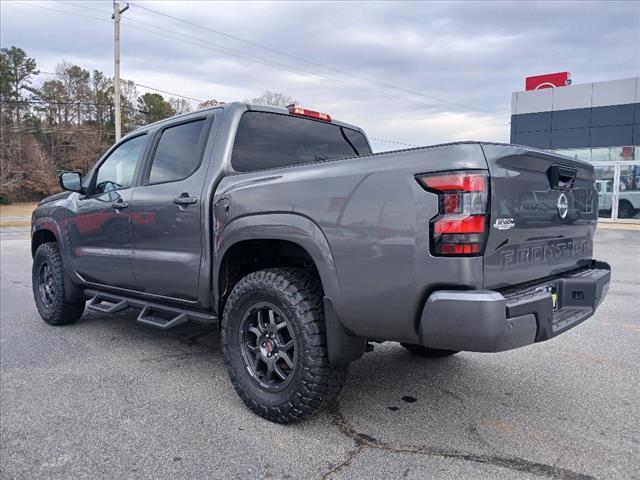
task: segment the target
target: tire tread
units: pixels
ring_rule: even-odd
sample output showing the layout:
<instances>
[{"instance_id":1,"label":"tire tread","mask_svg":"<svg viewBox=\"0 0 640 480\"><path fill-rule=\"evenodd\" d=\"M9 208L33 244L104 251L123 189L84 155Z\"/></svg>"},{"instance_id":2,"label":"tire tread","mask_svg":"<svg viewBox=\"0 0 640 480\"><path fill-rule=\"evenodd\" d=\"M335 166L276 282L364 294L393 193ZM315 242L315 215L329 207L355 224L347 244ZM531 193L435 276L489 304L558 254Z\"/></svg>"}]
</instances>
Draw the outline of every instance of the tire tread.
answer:
<instances>
[{"instance_id":1,"label":"tire tread","mask_svg":"<svg viewBox=\"0 0 640 480\"><path fill-rule=\"evenodd\" d=\"M222 323L223 357L231 382L244 403L257 414L271 421L279 423L287 423L301 420L334 401L339 394L346 380L348 366L333 366L329 364L323 306L323 292L319 279L314 272L303 269L281 267L261 270L248 274L236 284L226 303ZM235 305L248 292L269 288L270 285L280 291L291 309L295 312L296 318L289 321L297 321L304 339L301 343L308 345L307 351L299 347L298 356L302 370L299 384L290 385L297 390L291 401L276 407L263 404L243 388L238 381L239 371L245 367L232 364L232 347L229 316Z\"/></svg>"},{"instance_id":2,"label":"tire tread","mask_svg":"<svg viewBox=\"0 0 640 480\"><path fill-rule=\"evenodd\" d=\"M40 245L36 251L34 258L32 277L32 286L36 304L39 312L44 321L50 325L59 326L71 324L77 321L83 314L85 307L85 302L74 303L66 300L64 294L64 266L61 254L56 243L51 242ZM43 256L49 262L56 282L56 287L61 293L52 306L47 307L39 301L39 292L37 291L36 272L39 265L39 258Z\"/></svg>"}]
</instances>

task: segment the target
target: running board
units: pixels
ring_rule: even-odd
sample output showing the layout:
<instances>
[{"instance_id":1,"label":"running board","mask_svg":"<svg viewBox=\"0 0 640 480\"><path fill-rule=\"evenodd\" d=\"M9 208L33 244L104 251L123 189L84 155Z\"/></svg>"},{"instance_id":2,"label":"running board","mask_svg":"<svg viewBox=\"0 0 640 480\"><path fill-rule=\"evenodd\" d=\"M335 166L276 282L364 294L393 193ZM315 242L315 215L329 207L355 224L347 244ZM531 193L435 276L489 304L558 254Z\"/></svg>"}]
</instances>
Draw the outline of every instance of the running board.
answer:
<instances>
[{"instance_id":1,"label":"running board","mask_svg":"<svg viewBox=\"0 0 640 480\"><path fill-rule=\"evenodd\" d=\"M169 329L185 323L189 320L187 314L183 312L179 312L163 310L159 310L158 308L147 305L141 311L137 319L138 322L147 325L156 327L162 329Z\"/></svg>"},{"instance_id":2,"label":"running board","mask_svg":"<svg viewBox=\"0 0 640 480\"><path fill-rule=\"evenodd\" d=\"M172 328L190 321L206 324L217 325L218 321L216 316L209 314L146 301L141 299L126 297L114 294L95 291L96 290L85 290L84 295L91 298L87 304L87 309L97 311L103 313L115 313L130 308L139 308L141 311L137 319L139 323L165 330Z\"/></svg>"},{"instance_id":3,"label":"running board","mask_svg":"<svg viewBox=\"0 0 640 480\"><path fill-rule=\"evenodd\" d=\"M123 310L129 307L124 300L111 297L98 293L90 299L86 306L88 309L104 313L115 313Z\"/></svg>"}]
</instances>

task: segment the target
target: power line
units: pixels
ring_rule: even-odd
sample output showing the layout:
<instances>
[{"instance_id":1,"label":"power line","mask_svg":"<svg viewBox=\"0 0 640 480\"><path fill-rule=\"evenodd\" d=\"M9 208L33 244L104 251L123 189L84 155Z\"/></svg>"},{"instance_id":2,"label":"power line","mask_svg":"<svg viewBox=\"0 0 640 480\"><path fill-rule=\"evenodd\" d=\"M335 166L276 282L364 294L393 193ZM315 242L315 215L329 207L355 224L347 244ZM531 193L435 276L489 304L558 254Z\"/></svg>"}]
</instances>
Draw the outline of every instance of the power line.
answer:
<instances>
[{"instance_id":1,"label":"power line","mask_svg":"<svg viewBox=\"0 0 640 480\"><path fill-rule=\"evenodd\" d=\"M401 145L412 147L419 147L419 145L398 141L391 140L378 138L374 137L367 137L371 140L387 143Z\"/></svg>"},{"instance_id":2,"label":"power line","mask_svg":"<svg viewBox=\"0 0 640 480\"><path fill-rule=\"evenodd\" d=\"M4 100L0 103L27 103L57 105L78 105L78 102L49 102L42 100L28 100L18 101L14 100L8 101ZM192 100L202 103L203 100L178 94L173 92L148 86L142 84L134 83L138 86L170 95ZM395 140L384 139L375 137L369 137L370 140L392 144L401 145L412 147L419 147L419 145L409 143ZM89 102L80 102L81 105L104 106L113 107L113 104L105 104ZM126 106L122 106L124 108L136 111L145 114L150 114L149 112ZM60 75L60 74L52 72L40 72L45 74Z\"/></svg>"},{"instance_id":3,"label":"power line","mask_svg":"<svg viewBox=\"0 0 640 480\"><path fill-rule=\"evenodd\" d=\"M60 13L64 13L90 19L102 21L109 21L104 19L93 16L86 15L62 10L54 9L49 7L45 7L40 5L36 5L18 1L13 2L13 3L40 9L47 10Z\"/></svg>"},{"instance_id":4,"label":"power line","mask_svg":"<svg viewBox=\"0 0 640 480\"><path fill-rule=\"evenodd\" d=\"M23 103L32 104L59 105L74 106L80 106L84 105L97 106L114 107L114 104L110 103L106 103L88 102L83 101L57 102L45 100L0 100L0 103L4 103L25 104ZM150 114L149 112L124 105L121 107L123 108L139 112L145 114Z\"/></svg>"},{"instance_id":5,"label":"power line","mask_svg":"<svg viewBox=\"0 0 640 480\"><path fill-rule=\"evenodd\" d=\"M229 56L242 56L254 62L273 68L282 69L296 73L300 73L306 76L357 90L384 96L388 98L398 98L415 102L420 103L433 109L433 105L418 101L407 99L398 95L383 92L364 87L360 87L355 85L324 77L317 74L300 69L275 62L262 59L251 55L244 52L207 41L198 37L194 37L178 32L143 22L127 19L126 24L130 22L144 24L153 28L196 40L210 45L206 46L179 38L163 35L157 32L144 29L129 25L129 28L161 36L206 49L223 53ZM24 5L56 12L88 18L101 21L109 21L104 19L75 13L73 12L19 2L15 2ZM70 6L79 6L70 4ZM86 7L91 10L97 10Z\"/></svg>"},{"instance_id":6,"label":"power line","mask_svg":"<svg viewBox=\"0 0 640 480\"><path fill-rule=\"evenodd\" d=\"M76 106L80 105L103 106L113 106L113 104L107 103L86 102L82 101L71 102L62 102L42 100L0 100L0 103L21 103L36 104L59 105L71 105Z\"/></svg>"},{"instance_id":7,"label":"power line","mask_svg":"<svg viewBox=\"0 0 640 480\"><path fill-rule=\"evenodd\" d=\"M302 74L308 77L346 87L361 92L383 96L387 98L395 98L423 105L429 108L435 108L433 104L428 103L418 100L409 98L393 93L384 92L380 90L366 87L322 76L313 72L290 66L281 63L259 58L239 50L217 44L199 37L195 37L179 32L137 20L129 19L125 23L128 28L156 35L199 47L205 49L220 52L229 56L246 58L253 62L268 66L269 67L293 72ZM162 31L188 38L207 44L204 45L183 39L138 27L126 24L131 22L144 25ZM485 113L494 114L493 112L472 107L468 107ZM389 85L390 88L399 88ZM463 106L463 104L457 104Z\"/></svg>"},{"instance_id":8,"label":"power line","mask_svg":"<svg viewBox=\"0 0 640 480\"><path fill-rule=\"evenodd\" d=\"M308 77L345 87L361 92L369 93L388 98L397 98L403 100L421 104L429 108L435 108L433 104L414 99L410 99L397 94L385 92L378 90L322 76L322 75L295 67L254 56L243 51L217 44L201 38L192 36L179 32L145 22L131 19L127 19L124 24L132 29L160 36L213 51L216 51L234 57L243 57L253 62L261 64L270 67L304 75ZM128 23L137 23L166 32L207 44L195 43L181 38L177 38L173 36L163 35L158 32L130 25ZM63 13L74 14L72 12L64 11L58 11Z\"/></svg>"},{"instance_id":9,"label":"power line","mask_svg":"<svg viewBox=\"0 0 640 480\"><path fill-rule=\"evenodd\" d=\"M141 84L137 83L133 83L137 86L151 90L182 98L199 102L199 103L203 103L205 100L200 99L183 95L172 92Z\"/></svg>"},{"instance_id":10,"label":"power line","mask_svg":"<svg viewBox=\"0 0 640 480\"><path fill-rule=\"evenodd\" d=\"M199 47L205 49L222 53L228 56L245 58L253 62L273 68L300 74L318 80L349 88L361 92L370 93L388 98L397 98L423 104L431 109L435 106L420 101L407 99L396 94L388 93L364 87L325 77L309 71L272 61L259 58L239 50L213 43L201 38L188 35L161 27L148 25L152 28L184 37L195 40L206 44L196 43L185 39L130 25L127 24L131 22L144 24L146 23L128 19L125 24L128 28L156 35Z\"/></svg>"},{"instance_id":11,"label":"power line","mask_svg":"<svg viewBox=\"0 0 640 480\"><path fill-rule=\"evenodd\" d=\"M183 98L189 100L196 101L201 103L205 101L204 100L171 92L153 87L146 85L134 82L134 85L143 88L163 93L177 97ZM40 71L41 74L60 76L64 76L64 74L54 72ZM149 112L140 111L144 113L148 113ZM123 108L127 108L125 105Z\"/></svg>"},{"instance_id":12,"label":"power line","mask_svg":"<svg viewBox=\"0 0 640 480\"><path fill-rule=\"evenodd\" d=\"M201 47L202 48L223 53L232 56L243 56L253 61L270 67L283 69L303 74L307 76L361 91L365 91L391 98L393 97L420 103L433 109L433 105L416 100L408 99L395 94L391 94L368 88L355 85L324 77L320 75L293 67L271 61L265 61L244 52L219 45L197 37L193 37L161 27L153 25L147 23L148 26L171 33L193 39L207 44L212 46L207 46L191 42L183 39L172 37L166 37L177 41ZM103 18L94 17L63 10L54 9L47 7L20 2L14 2L24 5L42 9L111 23ZM135 83L138 86L192 100L202 102L201 100L186 96L172 93L159 89ZM165 36L157 32L147 30L133 26L128 27L141 31L161 36ZM391 140L379 139L375 140L410 146L416 145ZM50 72L42 72L55 75L61 75L61 74ZM195 26L206 29L208 28L195 24ZM99 10L86 7L86 9L98 11ZM145 24L145 22L133 21L137 23ZM72 6L78 7L79 5L68 4ZM130 20L131 19L127 19L127 24Z\"/></svg>"},{"instance_id":13,"label":"power line","mask_svg":"<svg viewBox=\"0 0 640 480\"><path fill-rule=\"evenodd\" d=\"M83 9L100 13L107 16L111 16L113 12L109 11L106 11L90 7L87 6L80 3L68 1L60 1L57 3L61 3L74 7L83 8Z\"/></svg>"},{"instance_id":14,"label":"power line","mask_svg":"<svg viewBox=\"0 0 640 480\"><path fill-rule=\"evenodd\" d=\"M207 44L207 46L170 36L163 35L157 32L130 25L127 27L137 30L161 36L185 43L225 54L229 56L242 57L259 64L300 74L319 80L350 88L357 91L369 93L390 98L398 98L402 100L418 103L430 108L436 108L433 104L391 93L326 77L310 71L257 57L242 51L211 42L200 37L196 37L155 25L127 18L125 25L131 22L141 24L159 30ZM185 20L135 4L131 4L138 8L150 11L159 15L168 17L202 29L207 30L265 49L293 58L356 78L362 79L371 83L376 83L397 90L403 90L402 88L368 79L364 77L330 67L253 42ZM22 3L26 5L78 16L104 21L106 20L95 17L90 17L72 12ZM101 10L65 2L68 5L102 13L106 13ZM410 94L429 98L427 95L404 89ZM467 106L462 104L457 105L489 113L494 113L489 111ZM447 101L431 97L432 100L453 104L454 102Z\"/></svg>"},{"instance_id":15,"label":"power line","mask_svg":"<svg viewBox=\"0 0 640 480\"><path fill-rule=\"evenodd\" d=\"M493 114L493 112L480 108L449 100L444 99L434 96L374 80L363 76L330 66L325 65L306 58L283 51L275 48L215 29L208 27L143 6L132 2L131 5L137 8L192 26L253 46L296 60L344 75L359 79L367 82L429 99L441 103L454 105L465 108Z\"/></svg>"},{"instance_id":16,"label":"power line","mask_svg":"<svg viewBox=\"0 0 640 480\"><path fill-rule=\"evenodd\" d=\"M314 78L361 91L384 96L388 98L404 98L397 95L387 93L325 77L318 74L283 64L259 58L242 51L211 42L205 39L188 35L156 25L133 19L127 19L126 23L135 23L187 38L202 42L212 47L211 50L217 51L228 55L237 57L239 56L247 58L251 61L275 68L282 69L296 73L301 73ZM71 6L85 8L85 9L102 13L107 13L100 10L80 5L75 5L69 2L61 2ZM167 37L174 40L205 48L205 46L186 41L182 39L173 37ZM137 27L130 27L130 28L152 34L161 35L157 32L150 31ZM429 107L433 107L432 105L422 102L418 102Z\"/></svg>"}]
</instances>

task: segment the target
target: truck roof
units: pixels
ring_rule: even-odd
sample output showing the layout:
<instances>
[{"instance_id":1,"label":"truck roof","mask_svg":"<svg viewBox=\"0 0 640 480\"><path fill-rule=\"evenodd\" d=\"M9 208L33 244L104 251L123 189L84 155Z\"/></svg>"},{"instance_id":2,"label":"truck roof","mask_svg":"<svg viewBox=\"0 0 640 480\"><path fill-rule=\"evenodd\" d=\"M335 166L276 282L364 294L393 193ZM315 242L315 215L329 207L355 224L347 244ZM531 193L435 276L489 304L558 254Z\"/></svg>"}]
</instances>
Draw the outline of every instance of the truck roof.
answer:
<instances>
[{"instance_id":1,"label":"truck roof","mask_svg":"<svg viewBox=\"0 0 640 480\"><path fill-rule=\"evenodd\" d=\"M238 110L259 111L290 115L288 108L244 102L236 101L234 102L226 103L216 106L208 107L190 112L171 117L146 125L140 127L129 133L144 131L166 123L174 122L176 119L185 118L218 109L227 110ZM332 117L330 123L355 130L365 134L364 130L357 126L337 120Z\"/></svg>"},{"instance_id":2,"label":"truck roof","mask_svg":"<svg viewBox=\"0 0 640 480\"><path fill-rule=\"evenodd\" d=\"M289 111L286 107L281 107L259 104L248 102L235 101L201 109L167 118L154 123L142 126L122 137L124 138L134 133L138 133L165 124L174 122L178 119L187 119L190 117L198 117L204 112L209 112L215 110L236 111L239 116L248 111L257 111L268 112L286 115L291 115ZM450 145L463 144L494 145L517 147L547 155L553 155L566 158L579 163L588 163L583 160L564 156L555 152L544 150L529 146L517 145L499 142L471 140L461 141L446 142L439 144L424 145L374 153L370 155L384 155L398 151L441 147ZM336 125L352 129L360 132L368 139L365 131L358 126L337 120L332 117L330 123Z\"/></svg>"}]
</instances>

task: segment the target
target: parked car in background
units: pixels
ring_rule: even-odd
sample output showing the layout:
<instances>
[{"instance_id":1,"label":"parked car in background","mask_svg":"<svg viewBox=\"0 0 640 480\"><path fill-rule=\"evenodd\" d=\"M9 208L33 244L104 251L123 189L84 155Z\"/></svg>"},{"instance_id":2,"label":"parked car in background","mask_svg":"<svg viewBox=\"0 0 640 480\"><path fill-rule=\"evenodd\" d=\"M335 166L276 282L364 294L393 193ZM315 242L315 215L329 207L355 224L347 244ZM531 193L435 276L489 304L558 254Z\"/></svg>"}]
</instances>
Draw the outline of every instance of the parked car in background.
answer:
<instances>
[{"instance_id":1,"label":"parked car in background","mask_svg":"<svg viewBox=\"0 0 640 480\"><path fill-rule=\"evenodd\" d=\"M633 218L640 210L640 190L632 190L627 187L619 192L618 197L618 218ZM612 208L613 196L613 184L612 180L596 180L595 184L598 194L598 209L603 214L610 214Z\"/></svg>"}]
</instances>

